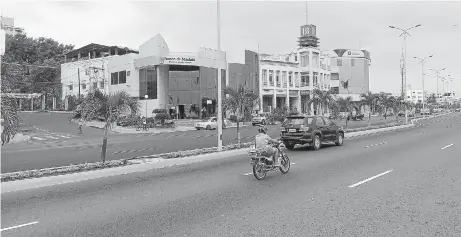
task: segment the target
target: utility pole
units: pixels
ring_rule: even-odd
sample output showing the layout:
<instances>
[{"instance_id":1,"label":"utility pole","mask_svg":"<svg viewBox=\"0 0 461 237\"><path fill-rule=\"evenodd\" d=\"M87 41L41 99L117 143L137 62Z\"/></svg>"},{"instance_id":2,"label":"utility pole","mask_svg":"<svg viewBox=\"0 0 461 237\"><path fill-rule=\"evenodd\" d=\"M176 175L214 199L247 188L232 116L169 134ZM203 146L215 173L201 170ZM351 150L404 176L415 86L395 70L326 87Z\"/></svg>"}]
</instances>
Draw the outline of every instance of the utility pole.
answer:
<instances>
[{"instance_id":1,"label":"utility pole","mask_svg":"<svg viewBox=\"0 0 461 237\"><path fill-rule=\"evenodd\" d=\"M406 55L407 57L406 48L406 42L407 36L412 36L407 32L411 29L422 26L419 24L417 25L416 25L407 29L403 29L393 26L389 26L390 28L395 29L402 31L402 34L398 37L402 37L402 35L404 40L403 43L404 43L403 50L404 55L403 58L403 64L404 82L402 86L402 88L404 91L404 97L406 101ZM408 124L408 111L406 107L405 108L405 123Z\"/></svg>"}]
</instances>

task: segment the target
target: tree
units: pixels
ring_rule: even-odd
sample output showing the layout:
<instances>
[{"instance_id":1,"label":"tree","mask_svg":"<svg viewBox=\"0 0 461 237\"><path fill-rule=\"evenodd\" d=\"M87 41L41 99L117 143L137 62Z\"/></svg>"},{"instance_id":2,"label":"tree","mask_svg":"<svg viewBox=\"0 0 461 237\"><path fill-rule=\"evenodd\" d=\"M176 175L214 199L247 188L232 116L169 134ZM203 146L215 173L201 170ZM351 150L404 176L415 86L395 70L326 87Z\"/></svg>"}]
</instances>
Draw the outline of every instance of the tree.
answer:
<instances>
[{"instance_id":1,"label":"tree","mask_svg":"<svg viewBox=\"0 0 461 237\"><path fill-rule=\"evenodd\" d=\"M378 105L381 109L384 115L385 119L385 124L387 124L387 115L388 109L393 107L395 103L395 98L384 93L380 93L378 99Z\"/></svg>"},{"instance_id":2,"label":"tree","mask_svg":"<svg viewBox=\"0 0 461 237\"><path fill-rule=\"evenodd\" d=\"M371 126L371 114L373 106L376 102L377 98L377 96L371 92L369 92L361 95L361 106L364 105L368 106L369 110L368 117L368 126Z\"/></svg>"},{"instance_id":3,"label":"tree","mask_svg":"<svg viewBox=\"0 0 461 237\"><path fill-rule=\"evenodd\" d=\"M37 38L28 37L24 34L17 34L13 36L7 35L5 41L5 54L3 58L2 69L2 92L35 93L46 93L53 94L60 85L56 83L60 75L60 64L63 63L63 54L73 49L74 45L64 45L50 38L41 37Z\"/></svg>"},{"instance_id":4,"label":"tree","mask_svg":"<svg viewBox=\"0 0 461 237\"><path fill-rule=\"evenodd\" d=\"M307 101L309 108L313 104L314 104L314 108L316 108L317 113L321 115L324 115L326 111L324 110L328 108L328 104L332 101L334 100L330 92L321 90L319 89L314 89L308 102Z\"/></svg>"},{"instance_id":5,"label":"tree","mask_svg":"<svg viewBox=\"0 0 461 237\"><path fill-rule=\"evenodd\" d=\"M227 95L223 102L223 111L229 111L237 117L237 133L238 145L240 146L241 141L240 136L240 129L239 122L241 118L244 114L252 111L253 107L254 101L258 100L259 98L258 94L251 90L247 90L243 85L239 85L237 89L230 87L226 87L224 90L224 94Z\"/></svg>"},{"instance_id":6,"label":"tree","mask_svg":"<svg viewBox=\"0 0 461 237\"><path fill-rule=\"evenodd\" d=\"M140 106L137 100L133 98L125 91L120 91L109 94L104 94L98 90L92 90L87 96L83 98L81 102L74 111L73 118L82 121L90 121L100 116L102 116L105 120L104 132L101 156L102 161L105 162L106 158L107 144L108 135L109 131L123 112L131 112L132 115L137 115L140 110Z\"/></svg>"},{"instance_id":7,"label":"tree","mask_svg":"<svg viewBox=\"0 0 461 237\"><path fill-rule=\"evenodd\" d=\"M9 142L18 132L19 130L19 122L20 120L18 112L18 105L15 98L2 97L1 100L1 115L2 123L1 128L2 126L1 136L2 146Z\"/></svg>"},{"instance_id":8,"label":"tree","mask_svg":"<svg viewBox=\"0 0 461 237\"><path fill-rule=\"evenodd\" d=\"M339 97L337 101L340 111L345 111L347 115L346 118L346 128L347 130L348 122L347 117L350 111L352 110L353 106L352 102L352 98L350 97L345 98Z\"/></svg>"}]
</instances>

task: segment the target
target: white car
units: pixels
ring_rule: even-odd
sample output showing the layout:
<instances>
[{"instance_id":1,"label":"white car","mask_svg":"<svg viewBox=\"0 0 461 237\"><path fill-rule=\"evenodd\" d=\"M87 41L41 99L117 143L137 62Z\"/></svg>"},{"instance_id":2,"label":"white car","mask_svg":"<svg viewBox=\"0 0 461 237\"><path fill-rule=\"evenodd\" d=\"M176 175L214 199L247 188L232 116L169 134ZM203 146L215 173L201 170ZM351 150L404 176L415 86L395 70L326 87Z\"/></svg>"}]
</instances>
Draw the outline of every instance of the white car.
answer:
<instances>
[{"instance_id":1,"label":"white car","mask_svg":"<svg viewBox=\"0 0 461 237\"><path fill-rule=\"evenodd\" d=\"M259 114L251 119L253 120L251 121L253 126L257 124L266 125L267 119L266 114Z\"/></svg>"},{"instance_id":2,"label":"white car","mask_svg":"<svg viewBox=\"0 0 461 237\"><path fill-rule=\"evenodd\" d=\"M201 122L199 122L195 124L195 128L198 130L203 129L209 130L213 129L217 129L218 126L217 121L217 117L213 117L206 119ZM228 124L229 123L227 119L224 119L223 128L226 128Z\"/></svg>"}]
</instances>

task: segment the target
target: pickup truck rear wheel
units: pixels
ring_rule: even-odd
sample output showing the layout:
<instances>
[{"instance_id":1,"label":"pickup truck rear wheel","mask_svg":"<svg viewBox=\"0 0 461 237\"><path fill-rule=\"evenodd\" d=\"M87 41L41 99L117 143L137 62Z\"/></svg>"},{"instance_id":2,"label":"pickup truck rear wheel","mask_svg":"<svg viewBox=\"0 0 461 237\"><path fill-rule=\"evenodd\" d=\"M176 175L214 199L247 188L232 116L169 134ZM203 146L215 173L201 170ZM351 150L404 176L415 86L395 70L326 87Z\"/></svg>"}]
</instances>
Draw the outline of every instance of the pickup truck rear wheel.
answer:
<instances>
[{"instance_id":1,"label":"pickup truck rear wheel","mask_svg":"<svg viewBox=\"0 0 461 237\"><path fill-rule=\"evenodd\" d=\"M319 150L321 147L321 142L320 137L319 135L315 135L314 137L313 146L314 150Z\"/></svg>"}]
</instances>

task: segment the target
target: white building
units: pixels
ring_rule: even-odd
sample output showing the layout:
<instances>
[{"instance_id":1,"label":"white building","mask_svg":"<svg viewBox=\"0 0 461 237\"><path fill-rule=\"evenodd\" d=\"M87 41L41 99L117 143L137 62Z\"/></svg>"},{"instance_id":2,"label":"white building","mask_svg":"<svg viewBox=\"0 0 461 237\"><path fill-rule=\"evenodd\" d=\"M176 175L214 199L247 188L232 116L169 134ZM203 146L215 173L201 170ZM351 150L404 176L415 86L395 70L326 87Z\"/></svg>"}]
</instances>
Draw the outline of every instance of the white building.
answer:
<instances>
[{"instance_id":1,"label":"white building","mask_svg":"<svg viewBox=\"0 0 461 237\"><path fill-rule=\"evenodd\" d=\"M410 101L416 104L418 103L422 103L423 101L423 90L407 90L406 94L407 96L407 101ZM427 93L425 99L427 100Z\"/></svg>"},{"instance_id":2,"label":"white building","mask_svg":"<svg viewBox=\"0 0 461 237\"><path fill-rule=\"evenodd\" d=\"M141 115L152 116L153 109L169 109L170 113L177 112L180 118L190 117L196 110L200 111L204 106L210 111L207 113L214 113L214 107L208 107L209 100L216 105L217 93L217 79L218 69L224 70L227 64L225 52L200 47L197 52L171 52L167 44L161 35L157 35L140 46L138 51L122 47L91 44L75 50L66 54L66 63L61 65L62 99L66 101L72 96L86 95L92 88L96 88L106 93L112 93L123 90L133 97L139 99L141 108ZM223 86L227 83L225 70L222 74Z\"/></svg>"},{"instance_id":3,"label":"white building","mask_svg":"<svg viewBox=\"0 0 461 237\"><path fill-rule=\"evenodd\" d=\"M315 38L315 26L311 25L301 26L301 37L300 47L294 52L278 55L273 55L261 54L260 57L260 106L263 112L269 112L274 108L286 106L292 110L296 109L299 112L305 113L309 111L308 104L309 96L314 89L321 89L326 91L330 89L330 72L331 68L330 64L331 60L329 56L322 53L316 46L318 38ZM311 112L315 108L311 105Z\"/></svg>"},{"instance_id":4,"label":"white building","mask_svg":"<svg viewBox=\"0 0 461 237\"><path fill-rule=\"evenodd\" d=\"M14 36L15 35L24 33L24 28L19 27L15 27L14 20L14 18L0 16L0 28L4 30L6 34Z\"/></svg>"}]
</instances>

